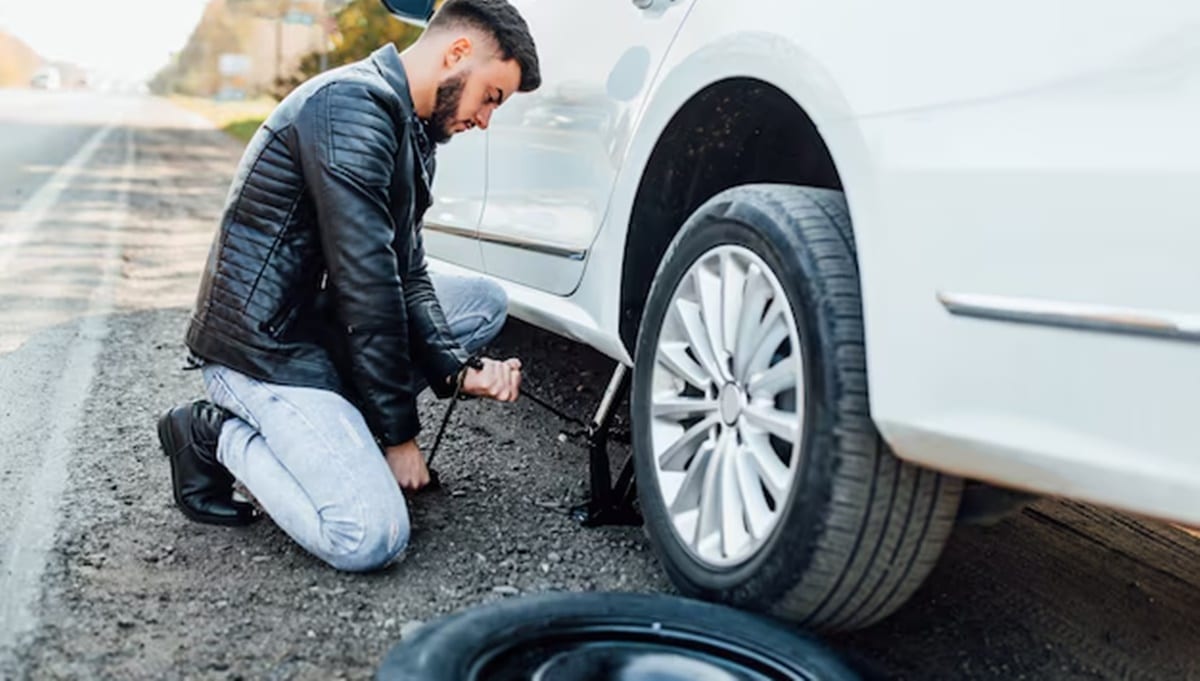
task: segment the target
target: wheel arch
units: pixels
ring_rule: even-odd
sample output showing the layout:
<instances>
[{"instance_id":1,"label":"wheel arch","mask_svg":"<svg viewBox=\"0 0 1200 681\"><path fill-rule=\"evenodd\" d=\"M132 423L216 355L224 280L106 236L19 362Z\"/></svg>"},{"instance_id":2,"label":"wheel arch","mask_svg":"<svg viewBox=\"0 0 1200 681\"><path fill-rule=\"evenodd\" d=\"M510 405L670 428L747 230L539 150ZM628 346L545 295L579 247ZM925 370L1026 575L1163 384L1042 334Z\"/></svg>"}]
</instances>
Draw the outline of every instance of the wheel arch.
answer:
<instances>
[{"instance_id":1,"label":"wheel arch","mask_svg":"<svg viewBox=\"0 0 1200 681\"><path fill-rule=\"evenodd\" d=\"M864 147L844 100L814 59L780 36L747 33L713 39L707 47L692 52L685 41L675 48L690 54L676 63L669 57L636 132L625 166L629 175L618 181L617 196L625 191L628 217L615 214L608 217L627 227L613 255L619 257L620 290L617 328L621 343L632 358L647 293L669 243L692 212L711 197L732 186L758 182L802 184L844 190L850 203L853 195L870 195L862 189L870 184Z\"/></svg>"}]
</instances>

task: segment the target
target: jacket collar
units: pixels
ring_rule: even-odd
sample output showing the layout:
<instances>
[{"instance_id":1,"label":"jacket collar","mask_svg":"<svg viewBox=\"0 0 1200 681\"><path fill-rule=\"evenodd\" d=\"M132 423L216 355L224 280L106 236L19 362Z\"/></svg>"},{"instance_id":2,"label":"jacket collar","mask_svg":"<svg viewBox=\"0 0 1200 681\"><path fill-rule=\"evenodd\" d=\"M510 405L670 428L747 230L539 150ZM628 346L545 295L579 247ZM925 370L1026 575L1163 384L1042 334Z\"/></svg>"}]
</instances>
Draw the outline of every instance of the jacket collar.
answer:
<instances>
[{"instance_id":1,"label":"jacket collar","mask_svg":"<svg viewBox=\"0 0 1200 681\"><path fill-rule=\"evenodd\" d=\"M400 98L406 116L411 124L409 128L416 144L421 163L420 174L426 185L431 185L434 159L436 150L426 133L425 124L416 114L406 71L394 44L388 43L374 51L370 58L380 73Z\"/></svg>"},{"instance_id":2,"label":"jacket collar","mask_svg":"<svg viewBox=\"0 0 1200 681\"><path fill-rule=\"evenodd\" d=\"M371 60L384 78L400 98L410 116L415 117L415 110L407 76L403 63L394 44L389 43L374 51L371 56Z\"/></svg>"}]
</instances>

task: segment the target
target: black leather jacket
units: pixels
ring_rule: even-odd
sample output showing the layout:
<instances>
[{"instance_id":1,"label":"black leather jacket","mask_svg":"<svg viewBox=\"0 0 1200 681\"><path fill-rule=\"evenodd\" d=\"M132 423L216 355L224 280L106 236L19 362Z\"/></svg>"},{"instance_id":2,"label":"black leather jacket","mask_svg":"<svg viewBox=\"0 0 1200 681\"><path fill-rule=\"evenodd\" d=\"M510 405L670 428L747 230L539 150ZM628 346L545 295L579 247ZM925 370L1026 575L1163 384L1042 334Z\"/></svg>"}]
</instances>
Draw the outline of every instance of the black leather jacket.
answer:
<instances>
[{"instance_id":1,"label":"black leather jacket","mask_svg":"<svg viewBox=\"0 0 1200 681\"><path fill-rule=\"evenodd\" d=\"M210 252L185 341L193 355L269 382L339 391L358 406L383 446L406 442L420 431L414 393L415 371L421 371L437 394L446 397L468 356L450 335L426 270L419 222L430 202L434 150L415 114L403 65L395 48L389 44L362 61L332 70L305 83L282 101L250 142L231 187L218 233Z\"/></svg>"}]
</instances>

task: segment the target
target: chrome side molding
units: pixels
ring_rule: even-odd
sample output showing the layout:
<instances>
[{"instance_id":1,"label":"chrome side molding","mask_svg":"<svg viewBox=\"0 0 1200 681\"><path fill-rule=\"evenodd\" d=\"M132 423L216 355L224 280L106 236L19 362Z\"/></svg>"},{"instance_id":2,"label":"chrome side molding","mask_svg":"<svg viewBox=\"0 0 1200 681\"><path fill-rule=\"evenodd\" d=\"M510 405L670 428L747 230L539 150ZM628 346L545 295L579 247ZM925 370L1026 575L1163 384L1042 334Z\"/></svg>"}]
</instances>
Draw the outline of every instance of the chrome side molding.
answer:
<instances>
[{"instance_id":1,"label":"chrome side molding","mask_svg":"<svg viewBox=\"0 0 1200 681\"><path fill-rule=\"evenodd\" d=\"M1145 310L1098 305L979 294L938 292L938 300L946 310L957 316L1061 328L1193 342L1200 342L1200 316L1155 310Z\"/></svg>"},{"instance_id":2,"label":"chrome side molding","mask_svg":"<svg viewBox=\"0 0 1200 681\"><path fill-rule=\"evenodd\" d=\"M576 249L564 246L542 242L510 235L491 234L432 222L424 222L424 228L432 231L462 238L477 239L482 242L496 244L568 259L576 261L583 261L586 257L587 249Z\"/></svg>"}]
</instances>

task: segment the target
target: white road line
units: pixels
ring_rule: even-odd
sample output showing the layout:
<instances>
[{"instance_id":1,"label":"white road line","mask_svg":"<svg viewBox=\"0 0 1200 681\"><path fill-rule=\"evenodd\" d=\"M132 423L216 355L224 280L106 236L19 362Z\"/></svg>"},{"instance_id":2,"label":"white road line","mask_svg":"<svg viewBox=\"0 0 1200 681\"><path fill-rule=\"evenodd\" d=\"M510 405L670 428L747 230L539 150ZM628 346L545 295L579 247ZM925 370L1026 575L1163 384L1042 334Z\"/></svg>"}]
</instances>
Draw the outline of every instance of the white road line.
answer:
<instances>
[{"instance_id":1,"label":"white road line","mask_svg":"<svg viewBox=\"0 0 1200 681\"><path fill-rule=\"evenodd\" d=\"M79 172L87 163L114 128L111 124L99 130L29 198L11 218L0 225L0 272L6 271L9 264L23 245L30 239L46 216L47 212L58 202L60 196Z\"/></svg>"},{"instance_id":2,"label":"white road line","mask_svg":"<svg viewBox=\"0 0 1200 681\"><path fill-rule=\"evenodd\" d=\"M108 316L113 309L120 262L119 255L121 230L126 220L134 159L132 130L127 128L125 133L125 152L116 205L106 230L100 280L79 323L78 335L68 351L53 396L54 410L47 415L47 437L39 451L29 453L41 463L24 492L23 512L12 533L12 541L0 569L0 660L9 656L22 635L32 630L36 623L35 605L41 592L41 579L49 552L53 546L60 513L60 502L68 480L68 463L75 445L75 437L96 370L97 360L109 331ZM69 182L69 177L80 169L112 128L100 131L48 184L55 187L46 196L36 195L29 201L36 204L30 214L44 216L51 204L39 204L58 196ZM26 224L30 231L37 228L37 221Z\"/></svg>"}]
</instances>

